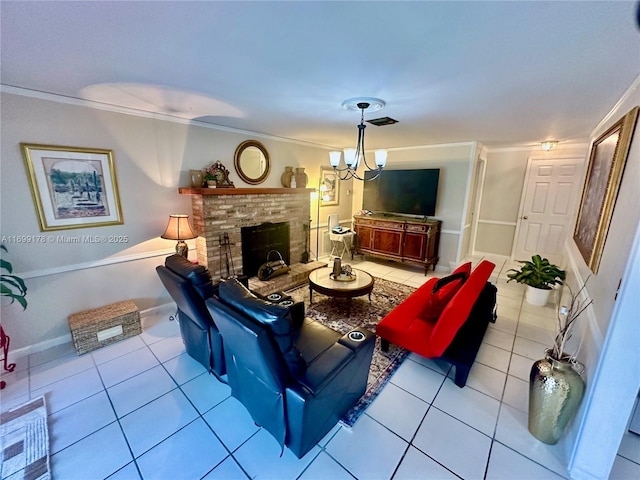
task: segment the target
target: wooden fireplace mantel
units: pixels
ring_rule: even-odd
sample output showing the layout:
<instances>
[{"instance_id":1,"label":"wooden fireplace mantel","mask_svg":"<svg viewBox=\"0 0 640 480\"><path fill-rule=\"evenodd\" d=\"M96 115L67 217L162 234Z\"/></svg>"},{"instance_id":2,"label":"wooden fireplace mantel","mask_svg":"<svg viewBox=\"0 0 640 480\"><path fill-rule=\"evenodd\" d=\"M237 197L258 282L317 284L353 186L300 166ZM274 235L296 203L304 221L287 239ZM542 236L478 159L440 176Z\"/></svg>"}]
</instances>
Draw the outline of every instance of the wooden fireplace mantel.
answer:
<instances>
[{"instance_id":1,"label":"wooden fireplace mantel","mask_svg":"<svg viewBox=\"0 0 640 480\"><path fill-rule=\"evenodd\" d=\"M181 195L237 195L282 194L293 194L305 192L310 193L316 189L310 188L200 188L180 187L177 192Z\"/></svg>"}]
</instances>

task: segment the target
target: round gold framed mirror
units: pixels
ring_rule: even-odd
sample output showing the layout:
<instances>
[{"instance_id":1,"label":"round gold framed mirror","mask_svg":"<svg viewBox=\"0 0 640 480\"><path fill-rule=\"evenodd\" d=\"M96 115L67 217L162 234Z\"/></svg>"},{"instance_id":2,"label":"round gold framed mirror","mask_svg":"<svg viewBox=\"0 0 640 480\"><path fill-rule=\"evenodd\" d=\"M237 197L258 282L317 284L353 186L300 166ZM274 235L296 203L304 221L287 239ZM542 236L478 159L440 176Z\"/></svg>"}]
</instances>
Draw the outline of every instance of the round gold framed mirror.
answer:
<instances>
[{"instance_id":1,"label":"round gold framed mirror","mask_svg":"<svg viewBox=\"0 0 640 480\"><path fill-rule=\"evenodd\" d=\"M259 184L265 181L270 172L270 160L269 155L265 147L259 142L255 140L247 140L239 145L235 151L234 160L234 166L238 174L244 182L251 184Z\"/></svg>"}]
</instances>

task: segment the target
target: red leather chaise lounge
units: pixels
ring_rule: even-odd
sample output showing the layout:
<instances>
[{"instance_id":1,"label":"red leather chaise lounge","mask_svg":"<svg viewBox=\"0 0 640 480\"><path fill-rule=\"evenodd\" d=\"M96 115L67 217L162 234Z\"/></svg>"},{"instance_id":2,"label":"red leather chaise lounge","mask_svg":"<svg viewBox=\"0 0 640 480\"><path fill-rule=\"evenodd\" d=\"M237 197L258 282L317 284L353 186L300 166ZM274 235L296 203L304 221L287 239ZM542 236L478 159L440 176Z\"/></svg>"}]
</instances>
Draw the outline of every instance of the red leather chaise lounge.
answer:
<instances>
[{"instance_id":1,"label":"red leather chaise lounge","mask_svg":"<svg viewBox=\"0 0 640 480\"><path fill-rule=\"evenodd\" d=\"M449 276L441 279L433 278L428 281L388 314L377 326L376 334L382 338L381 349L387 351L391 343L428 358L439 358L447 361L455 366L455 383L460 387L464 386L480 346L489 322L495 322L496 287L487 281L496 265L486 260L480 263L471 274L471 263L462 264Z\"/></svg>"}]
</instances>

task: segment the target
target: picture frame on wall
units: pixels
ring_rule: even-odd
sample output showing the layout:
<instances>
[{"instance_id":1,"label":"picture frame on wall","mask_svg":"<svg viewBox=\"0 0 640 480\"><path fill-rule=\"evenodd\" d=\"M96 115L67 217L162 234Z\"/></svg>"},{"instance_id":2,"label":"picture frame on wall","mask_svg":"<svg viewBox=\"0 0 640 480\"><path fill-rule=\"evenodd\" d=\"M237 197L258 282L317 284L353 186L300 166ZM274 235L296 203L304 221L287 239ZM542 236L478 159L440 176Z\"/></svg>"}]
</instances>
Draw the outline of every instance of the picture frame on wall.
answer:
<instances>
[{"instance_id":1,"label":"picture frame on wall","mask_svg":"<svg viewBox=\"0 0 640 480\"><path fill-rule=\"evenodd\" d=\"M322 191L320 193L320 205L322 206L339 205L339 194L340 180L337 173L331 167L321 167L320 187ZM323 190L323 185L327 189Z\"/></svg>"},{"instance_id":2,"label":"picture frame on wall","mask_svg":"<svg viewBox=\"0 0 640 480\"><path fill-rule=\"evenodd\" d=\"M588 167L573 238L585 262L593 273L597 273L625 166L634 129L638 115L639 107L635 107L593 142L590 151Z\"/></svg>"},{"instance_id":3,"label":"picture frame on wall","mask_svg":"<svg viewBox=\"0 0 640 480\"><path fill-rule=\"evenodd\" d=\"M21 148L41 231L50 231L123 224L121 208L112 151L103 149L45 145L21 143Z\"/></svg>"}]
</instances>

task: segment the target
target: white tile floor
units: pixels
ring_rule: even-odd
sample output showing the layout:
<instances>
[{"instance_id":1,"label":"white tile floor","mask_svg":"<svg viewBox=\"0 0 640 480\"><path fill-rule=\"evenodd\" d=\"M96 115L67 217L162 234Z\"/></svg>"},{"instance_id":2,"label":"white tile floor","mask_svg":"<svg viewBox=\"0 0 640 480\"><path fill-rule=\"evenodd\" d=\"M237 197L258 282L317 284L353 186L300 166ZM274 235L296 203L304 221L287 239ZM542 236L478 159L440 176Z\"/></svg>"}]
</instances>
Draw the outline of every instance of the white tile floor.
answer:
<instances>
[{"instance_id":1,"label":"white tile floor","mask_svg":"<svg viewBox=\"0 0 640 480\"><path fill-rule=\"evenodd\" d=\"M56 480L131 479L239 479L256 478L279 479L456 479L559 479L567 476L559 449L538 442L526 431L528 374L532 361L539 359L550 336L541 326L541 310L525 305L521 286L505 283L505 271L511 266L500 260L491 280L498 285L498 321L489 328L465 389L455 387L447 364L411 355L352 429L337 426L301 460L286 450L281 457L278 443L254 424L242 405L230 396L230 390L184 353L177 324L161 314L147 315L143 334L78 358L70 344L32 355L11 374L3 377L9 384L1 393L2 410L45 393L50 413L51 461L53 476ZM640 436L625 434L610 479L640 479ZM427 279L420 270L394 264L354 260L352 264L377 276L418 287ZM551 308L545 310L550 322L556 313Z\"/></svg>"}]
</instances>

